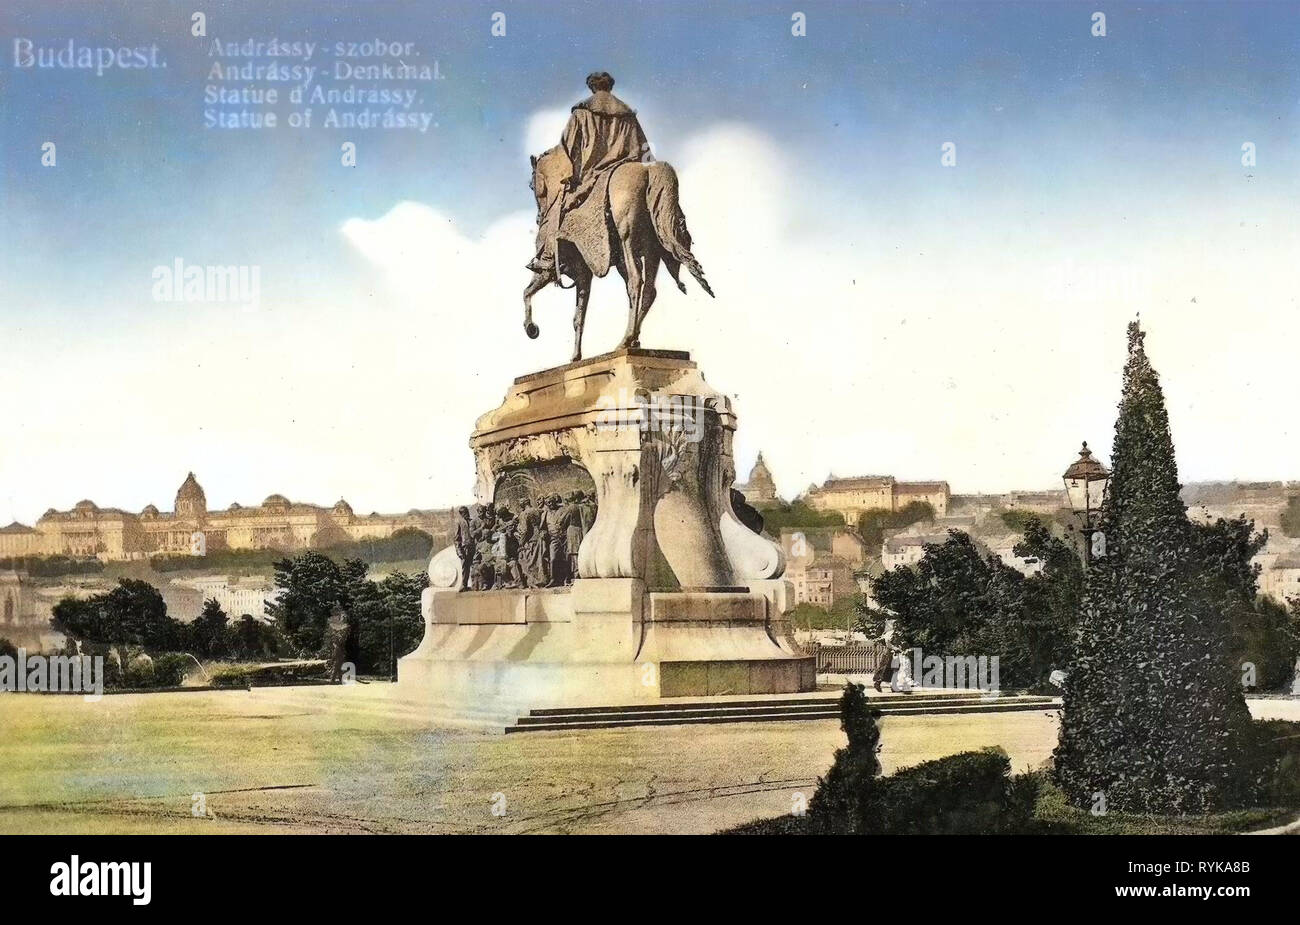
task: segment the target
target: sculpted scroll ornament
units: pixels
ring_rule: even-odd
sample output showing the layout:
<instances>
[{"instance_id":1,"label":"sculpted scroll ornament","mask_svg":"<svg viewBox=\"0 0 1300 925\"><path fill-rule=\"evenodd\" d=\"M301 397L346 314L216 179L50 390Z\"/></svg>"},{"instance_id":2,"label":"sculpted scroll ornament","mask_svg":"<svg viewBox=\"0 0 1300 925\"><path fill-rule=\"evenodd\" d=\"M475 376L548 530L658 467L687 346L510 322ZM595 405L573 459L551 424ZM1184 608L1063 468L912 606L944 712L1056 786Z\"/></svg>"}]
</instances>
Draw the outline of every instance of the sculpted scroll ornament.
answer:
<instances>
[{"instance_id":1,"label":"sculpted scroll ornament","mask_svg":"<svg viewBox=\"0 0 1300 925\"><path fill-rule=\"evenodd\" d=\"M661 484L661 491L666 490L679 481L686 470L690 442L686 431L681 425L675 424L663 430L657 431L649 442L655 451L660 470L669 484L665 486Z\"/></svg>"}]
</instances>

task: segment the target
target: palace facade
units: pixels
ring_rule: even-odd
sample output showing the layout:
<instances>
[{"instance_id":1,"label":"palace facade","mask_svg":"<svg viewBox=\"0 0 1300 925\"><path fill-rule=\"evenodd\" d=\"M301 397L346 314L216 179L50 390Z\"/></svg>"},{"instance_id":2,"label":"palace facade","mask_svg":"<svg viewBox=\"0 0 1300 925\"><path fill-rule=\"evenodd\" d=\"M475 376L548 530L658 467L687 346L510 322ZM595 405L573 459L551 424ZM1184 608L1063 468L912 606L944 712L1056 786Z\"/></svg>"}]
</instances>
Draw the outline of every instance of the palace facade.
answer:
<instances>
[{"instance_id":1,"label":"palace facade","mask_svg":"<svg viewBox=\"0 0 1300 925\"><path fill-rule=\"evenodd\" d=\"M865 476L846 478L838 478L832 475L820 487L811 485L804 496L805 502L815 510L837 512L844 516L846 523L855 524L859 515L870 510L898 511L911 502L924 502L930 505L935 515L941 517L946 515L951 497L949 485L943 481L911 482L898 481L893 476Z\"/></svg>"},{"instance_id":2,"label":"palace facade","mask_svg":"<svg viewBox=\"0 0 1300 925\"><path fill-rule=\"evenodd\" d=\"M205 492L190 472L176 494L173 511L163 512L151 504L138 513L99 506L85 499L66 512L50 509L31 527L16 523L0 529L0 558L52 555L99 558L106 561L141 559L156 555L201 555L214 550L271 549L286 551L328 547L359 540L386 538L405 528L418 529L436 537L448 533L453 521L451 510L411 510L406 513L357 515L344 499L329 507L292 502L282 494L271 494L260 505L245 507L235 503L224 510L208 511Z\"/></svg>"}]
</instances>

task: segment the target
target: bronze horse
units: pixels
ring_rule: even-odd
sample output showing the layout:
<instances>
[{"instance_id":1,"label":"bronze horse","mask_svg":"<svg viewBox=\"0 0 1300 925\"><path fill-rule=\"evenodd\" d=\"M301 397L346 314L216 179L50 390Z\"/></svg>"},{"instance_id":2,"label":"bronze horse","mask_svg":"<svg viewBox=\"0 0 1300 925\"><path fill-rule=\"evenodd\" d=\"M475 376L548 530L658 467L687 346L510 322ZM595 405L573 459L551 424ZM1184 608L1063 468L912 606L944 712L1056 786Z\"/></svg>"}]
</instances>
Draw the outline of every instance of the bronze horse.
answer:
<instances>
[{"instance_id":1,"label":"bronze horse","mask_svg":"<svg viewBox=\"0 0 1300 925\"><path fill-rule=\"evenodd\" d=\"M679 289L686 291L678 273L684 264L708 295L714 296L699 263L690 251L691 239L678 198L678 181L674 169L666 162L630 162L615 167L609 179L606 218L612 241L611 261L625 281L629 303L628 324L620 348L638 347L641 326L656 297L655 279L662 262ZM532 319L531 297L551 282L566 288L576 288L574 362L582 358L582 335L594 273L572 241L557 240L555 271L534 273L523 294L525 309L524 328L529 338L537 338L539 329ZM539 230L549 221L558 227L564 181L572 175L571 161L561 146L557 146L532 159L533 175L531 186L537 202ZM573 279L572 287L562 285L562 275Z\"/></svg>"}]
</instances>

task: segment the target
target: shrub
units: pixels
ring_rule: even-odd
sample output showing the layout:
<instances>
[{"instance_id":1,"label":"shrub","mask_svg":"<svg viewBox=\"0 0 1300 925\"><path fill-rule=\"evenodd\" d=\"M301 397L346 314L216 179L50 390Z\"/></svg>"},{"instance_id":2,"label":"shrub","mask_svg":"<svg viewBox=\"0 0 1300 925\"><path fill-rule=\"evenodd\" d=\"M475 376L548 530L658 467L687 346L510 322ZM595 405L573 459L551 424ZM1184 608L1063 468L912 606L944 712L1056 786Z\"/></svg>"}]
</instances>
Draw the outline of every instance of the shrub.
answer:
<instances>
[{"instance_id":1,"label":"shrub","mask_svg":"<svg viewBox=\"0 0 1300 925\"><path fill-rule=\"evenodd\" d=\"M12 569L27 572L30 577L59 577L67 575L98 574L104 571L105 564L97 558L80 559L61 555L0 558L0 570Z\"/></svg>"},{"instance_id":2,"label":"shrub","mask_svg":"<svg viewBox=\"0 0 1300 925\"><path fill-rule=\"evenodd\" d=\"M802 816L788 815L758 820L735 827L718 834L735 835L799 835L814 834L810 829L810 817L806 815Z\"/></svg>"},{"instance_id":3,"label":"shrub","mask_svg":"<svg viewBox=\"0 0 1300 925\"><path fill-rule=\"evenodd\" d=\"M821 783L805 817L790 815L759 820L728 830L725 834L759 835L776 834L1025 834L1046 830L1034 817L1040 789L1045 783L1042 771L1010 776L1010 762L1005 752L995 748L957 754L911 767L881 779L859 774L856 791L847 783L854 775L851 765L842 758L847 749L837 752L836 762Z\"/></svg>"},{"instance_id":4,"label":"shrub","mask_svg":"<svg viewBox=\"0 0 1300 925\"><path fill-rule=\"evenodd\" d=\"M106 681L108 686L136 689L173 688L182 686L190 668L195 664L183 653L163 653L156 657L136 656L121 672L110 672L106 661Z\"/></svg>"},{"instance_id":5,"label":"shrub","mask_svg":"<svg viewBox=\"0 0 1300 925\"><path fill-rule=\"evenodd\" d=\"M878 811L880 823L876 831L885 834L1000 834L1023 833L1031 828L1038 781L1030 775L1011 778L1009 757L999 748L990 748L979 751L966 752L927 762L900 771L884 779Z\"/></svg>"},{"instance_id":6,"label":"shrub","mask_svg":"<svg viewBox=\"0 0 1300 925\"><path fill-rule=\"evenodd\" d=\"M879 746L879 731L876 721L879 713L870 707L862 684L847 683L840 700L841 726L848 739L847 746L836 751L833 764L824 778L819 779L817 790L810 803L808 813L810 830L820 834L851 834L865 829L870 830L877 822L877 780L880 770L877 754Z\"/></svg>"},{"instance_id":7,"label":"shrub","mask_svg":"<svg viewBox=\"0 0 1300 925\"><path fill-rule=\"evenodd\" d=\"M763 511L764 529L771 537L779 539L783 528L809 528L833 526L844 526L844 516L835 511L818 511L810 507L804 502L797 500L788 504L780 504L764 507Z\"/></svg>"},{"instance_id":8,"label":"shrub","mask_svg":"<svg viewBox=\"0 0 1300 925\"><path fill-rule=\"evenodd\" d=\"M1257 785L1261 804L1274 806L1300 807L1300 723L1281 720L1257 720L1252 723L1252 735L1254 743L1251 753L1257 758L1254 762L1245 766L1242 771L1247 778L1243 786Z\"/></svg>"},{"instance_id":9,"label":"shrub","mask_svg":"<svg viewBox=\"0 0 1300 925\"><path fill-rule=\"evenodd\" d=\"M156 686L154 664L150 658L138 658L122 669L122 686L128 689L148 689Z\"/></svg>"},{"instance_id":10,"label":"shrub","mask_svg":"<svg viewBox=\"0 0 1300 925\"><path fill-rule=\"evenodd\" d=\"M857 524L859 533L873 556L878 556L887 531L903 529L915 523L934 520L934 509L928 502L912 501L897 511L886 509L873 509L862 512L859 516Z\"/></svg>"},{"instance_id":11,"label":"shrub","mask_svg":"<svg viewBox=\"0 0 1300 925\"><path fill-rule=\"evenodd\" d=\"M261 665L241 665L222 668L214 672L211 679L212 685L216 687L242 687L286 685L308 681L323 680L327 678L328 665L323 659L314 661Z\"/></svg>"},{"instance_id":12,"label":"shrub","mask_svg":"<svg viewBox=\"0 0 1300 925\"><path fill-rule=\"evenodd\" d=\"M189 672L195 665L188 655L180 653L164 653L154 659L153 668L154 686L171 688L182 686Z\"/></svg>"}]
</instances>

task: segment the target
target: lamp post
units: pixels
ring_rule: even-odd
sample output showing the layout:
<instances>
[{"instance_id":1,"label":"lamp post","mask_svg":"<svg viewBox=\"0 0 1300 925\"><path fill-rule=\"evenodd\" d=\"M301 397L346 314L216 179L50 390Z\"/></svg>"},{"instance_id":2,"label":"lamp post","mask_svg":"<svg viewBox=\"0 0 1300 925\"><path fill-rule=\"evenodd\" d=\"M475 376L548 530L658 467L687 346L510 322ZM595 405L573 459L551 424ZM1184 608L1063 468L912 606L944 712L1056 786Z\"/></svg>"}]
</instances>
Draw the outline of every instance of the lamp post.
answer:
<instances>
[{"instance_id":1,"label":"lamp post","mask_svg":"<svg viewBox=\"0 0 1300 925\"><path fill-rule=\"evenodd\" d=\"M1096 527L1111 472L1094 457L1084 441L1079 456L1066 470L1063 477L1070 506L1083 521L1084 557L1085 567L1090 566L1093 559L1106 556L1105 535Z\"/></svg>"}]
</instances>

